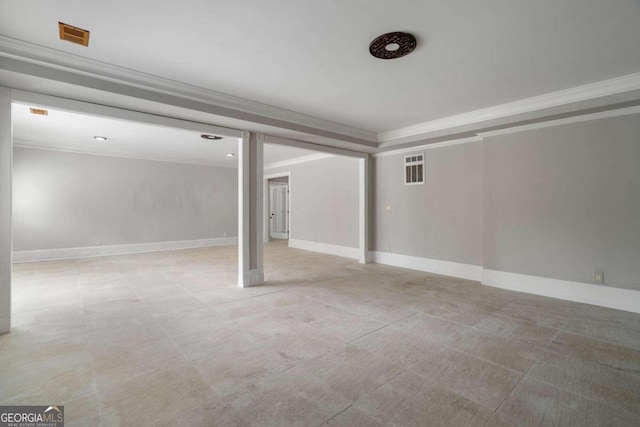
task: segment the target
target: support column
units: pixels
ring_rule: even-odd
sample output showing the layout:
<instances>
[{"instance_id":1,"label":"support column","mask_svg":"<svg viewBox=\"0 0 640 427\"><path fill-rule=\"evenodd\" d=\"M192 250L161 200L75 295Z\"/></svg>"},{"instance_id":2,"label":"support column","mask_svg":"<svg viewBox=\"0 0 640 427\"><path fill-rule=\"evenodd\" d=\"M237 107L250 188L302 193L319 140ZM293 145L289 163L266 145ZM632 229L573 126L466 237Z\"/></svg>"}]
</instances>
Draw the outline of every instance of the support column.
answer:
<instances>
[{"instance_id":1,"label":"support column","mask_svg":"<svg viewBox=\"0 0 640 427\"><path fill-rule=\"evenodd\" d=\"M11 229L12 199L12 133L11 110L11 90L0 86L0 333L10 332L11 321L11 285L12 263L12 240Z\"/></svg>"},{"instance_id":2,"label":"support column","mask_svg":"<svg viewBox=\"0 0 640 427\"><path fill-rule=\"evenodd\" d=\"M369 193L371 188L370 181L370 156L366 154L366 157L359 159L358 164L359 162L359 262L363 264L371 262L369 252L370 224L370 195Z\"/></svg>"},{"instance_id":3,"label":"support column","mask_svg":"<svg viewBox=\"0 0 640 427\"><path fill-rule=\"evenodd\" d=\"M264 283L263 256L263 173L263 154L264 136L260 134L245 132L239 143L238 157L239 183L239 238L238 242L239 252L239 287L246 287L258 285Z\"/></svg>"}]
</instances>

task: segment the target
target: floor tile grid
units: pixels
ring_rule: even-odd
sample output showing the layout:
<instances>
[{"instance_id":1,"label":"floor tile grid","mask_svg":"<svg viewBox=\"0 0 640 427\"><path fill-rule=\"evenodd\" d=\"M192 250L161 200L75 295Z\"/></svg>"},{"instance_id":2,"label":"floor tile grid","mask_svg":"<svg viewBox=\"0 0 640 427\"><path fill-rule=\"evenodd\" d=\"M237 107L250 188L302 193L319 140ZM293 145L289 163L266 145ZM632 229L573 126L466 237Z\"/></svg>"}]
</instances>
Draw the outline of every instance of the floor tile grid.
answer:
<instances>
[{"instance_id":1,"label":"floor tile grid","mask_svg":"<svg viewBox=\"0 0 640 427\"><path fill-rule=\"evenodd\" d=\"M377 329L378 330L368 332L367 334L363 335L364 336L374 333L398 321L402 320L403 319L399 319L389 323L381 328ZM529 368L529 371L527 371L527 375L523 376L518 384L520 384L525 377L528 377L528 372L535 366L537 362ZM555 335L551 341L552 342L554 342L560 332L559 328L555 334ZM486 360L487 359L480 358L476 355L474 355L470 353L464 353L470 355L470 357L473 357L478 358L482 360ZM596 338L586 335L582 335L585 337L592 339L596 339ZM576 332L572 331L567 331L567 332L572 334L576 334ZM511 395L513 394L513 389L508 395L506 399ZM362 337L357 337L350 340L353 341L358 339ZM503 407L504 399L503 401L499 407ZM188 292L189 290L185 288L184 288L182 289ZM347 408L339 413L345 412L344 411L350 407L347 407ZM339 414L336 414L331 417L333 418L335 417ZM452 320L443 319L449 321L447 322L452 322ZM459 325L464 325L463 323L459 323ZM413 315L413 314L409 316L406 317L414 316ZM492 364L494 362L488 361ZM573 316L577 315L575 314L575 312ZM174 340L174 345L176 345ZM566 320L564 323L566 324ZM511 338L509 339L513 339L515 338ZM3 339L3 343L4 345L4 341ZM497 366L501 366L503 365L499 365ZM471 327L474 328L475 330L475 327ZM2 348L1 346L0 349ZM547 350L550 351L552 350ZM183 356L184 358L184 353Z\"/></svg>"},{"instance_id":2,"label":"floor tile grid","mask_svg":"<svg viewBox=\"0 0 640 427\"><path fill-rule=\"evenodd\" d=\"M443 344L444 347L448 347L454 350L468 355L503 368L508 369L515 373L522 374L519 372L511 369L502 365L494 363L493 361L486 359L477 355L472 354L456 348ZM529 373L537 363L537 360L527 371L520 379L520 381L513 388L509 394L505 397L500 405L494 412L494 414L498 413L500 408L504 403L513 393L516 389L519 384L529 375ZM562 353L558 353L552 350L547 348L557 337L561 332L566 332L575 334L583 336L587 338L593 339L595 338L584 335L578 334L574 332L569 331L565 331L560 327L556 332L550 343L545 346L545 351L556 353L562 356ZM609 406L613 409L619 410L622 408L615 407L605 403L597 401L589 397L582 394L577 394L573 392L562 387L559 388L567 392L579 396L583 398L591 401L600 403ZM443 319L442 317L431 315L427 313L422 313L434 317L438 317L449 322L456 323L462 326L469 326L454 321L449 319ZM534 378L538 381L542 381L554 387L558 387L558 386L544 381L538 378ZM609 344L616 344L608 341L602 341ZM637 376L633 372L632 375ZM373 333L373 331L369 333Z\"/></svg>"},{"instance_id":3,"label":"floor tile grid","mask_svg":"<svg viewBox=\"0 0 640 427\"><path fill-rule=\"evenodd\" d=\"M513 387L509 394L513 391L524 378L526 374L497 363L488 359L479 356L450 346L446 344L435 343L444 348L447 348L455 352L464 354L472 358L480 360L484 362L502 369L508 370L509 371L520 376L518 383ZM377 330L364 335L353 341L354 342L361 338L365 337L389 326L389 325L384 327ZM498 408L494 409L494 413L498 411ZM503 400L503 402L509 396L507 395ZM533 366L526 372L528 373ZM401 319L397 321L404 320L405 319ZM466 326L461 324L460 324L462 326ZM479 401L475 403L480 403Z\"/></svg>"},{"instance_id":4,"label":"floor tile grid","mask_svg":"<svg viewBox=\"0 0 640 427\"><path fill-rule=\"evenodd\" d=\"M557 388L563 392L591 402L598 405L605 406L609 408L613 411L621 411L631 418L636 419L638 424L635 425L640 425L640 416L631 413L619 407L611 405L609 403L597 400L591 397L580 394L544 380L536 377L531 376L528 372L521 380L518 384L518 386L524 381L528 379L532 379L537 382L545 384L551 387ZM508 396L504 400L498 409L494 413L494 415L500 413L500 410L505 403L511 398L518 387L516 386ZM533 367L529 370L533 369Z\"/></svg>"},{"instance_id":5,"label":"floor tile grid","mask_svg":"<svg viewBox=\"0 0 640 427\"><path fill-rule=\"evenodd\" d=\"M190 363L196 370L200 371L194 363L189 361L187 356L183 352L181 348L170 335L166 334L171 340L177 349L179 350L186 362ZM178 282L174 280L173 283L177 286L189 293L193 295L194 297L199 298L196 294L191 293L187 288L181 286ZM343 410L333 415L328 419L322 421L319 425L325 424L329 419L333 418L348 409L348 407ZM248 297L249 298L259 298L267 293ZM274 373L280 373L292 368L294 367L290 367L278 372ZM283 290L275 290L269 293L283 292ZM224 302L218 305L223 305L228 302ZM167 273L163 273L164 275L168 277ZM234 322L230 320L229 323Z\"/></svg>"},{"instance_id":6,"label":"floor tile grid","mask_svg":"<svg viewBox=\"0 0 640 427\"><path fill-rule=\"evenodd\" d=\"M494 363L485 359L482 360L484 360L490 363ZM557 333L556 334L557 337L557 334L563 329L559 329ZM552 341L556 338L555 337L550 341L554 342ZM335 416L334 414L334 417L338 415L337 413ZM374 332L373 330L372 332L368 332L370 333ZM503 404L499 405L502 406L502 405ZM340 308L339 306L338 308ZM483 358L479 358L481 359ZM523 377L524 379L524 376ZM515 387L514 388L515 390ZM506 401L506 398L505 399ZM497 413L497 410L496 411Z\"/></svg>"},{"instance_id":7,"label":"floor tile grid","mask_svg":"<svg viewBox=\"0 0 640 427\"><path fill-rule=\"evenodd\" d=\"M181 354L183 361L191 366L195 371L199 372L197 367L184 353L182 349L169 334L165 331L165 337L169 339L177 351ZM173 285L181 289L191 295L195 298L200 299L197 295L195 295L188 289L180 285L177 281L170 278L168 271L162 271L161 275L171 281ZM96 398L98 401L98 409L100 418L102 419L106 418L102 414L102 406L100 403L101 399L100 399L98 394L97 385L96 386ZM143 300L139 292L136 292L135 288L129 286L132 292L136 295L139 300ZM214 393L213 389L210 387L212 393ZM94 375L95 377L95 370Z\"/></svg>"},{"instance_id":8,"label":"floor tile grid","mask_svg":"<svg viewBox=\"0 0 640 427\"><path fill-rule=\"evenodd\" d=\"M553 351L554 350L547 348L556 341L559 335L564 332L565 333L582 337L605 344L614 345L628 348L634 350L640 350L640 346L629 346L613 341L595 337L571 330L564 327L564 324L562 327L556 328L549 326L545 328L554 329L556 333L544 347L549 351ZM486 332L476 326L471 326L452 319L429 313L416 309L412 309L418 312L430 316L436 317L449 322L457 324L461 326L469 327L481 332ZM493 313L493 315L511 319L514 320L521 320L502 313ZM525 343L528 343L528 341L515 337L510 337L508 338ZM633 372L629 372L630 375L640 376L640 373ZM573 314L565 323L571 320L577 314ZM588 306L585 304L581 304L581 306Z\"/></svg>"},{"instance_id":9,"label":"floor tile grid","mask_svg":"<svg viewBox=\"0 0 640 427\"><path fill-rule=\"evenodd\" d=\"M512 389L509 393L502 401L498 407L494 410L490 418L491 419L492 418L497 414L498 414L505 403L513 394L518 387L525 379L529 373L535 366L538 362L536 361L527 371L518 382ZM487 424L489 421L488 419Z\"/></svg>"},{"instance_id":10,"label":"floor tile grid","mask_svg":"<svg viewBox=\"0 0 640 427\"><path fill-rule=\"evenodd\" d=\"M93 387L93 397L95 400L98 414L98 419L102 421L103 417L101 411L101 405L99 404L100 400L98 392L96 374L94 364L92 360L91 367ZM80 292L80 296L82 300L83 308L86 314L85 299L82 292ZM80 275L78 269L76 265L76 274Z\"/></svg>"}]
</instances>

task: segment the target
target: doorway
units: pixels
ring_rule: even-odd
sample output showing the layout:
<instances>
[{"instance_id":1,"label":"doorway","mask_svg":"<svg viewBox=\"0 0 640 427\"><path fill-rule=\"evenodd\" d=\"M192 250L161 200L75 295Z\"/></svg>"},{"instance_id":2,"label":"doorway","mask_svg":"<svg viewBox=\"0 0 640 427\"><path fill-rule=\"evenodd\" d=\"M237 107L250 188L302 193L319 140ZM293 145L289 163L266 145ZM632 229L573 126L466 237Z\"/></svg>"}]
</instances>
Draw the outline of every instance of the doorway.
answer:
<instances>
[{"instance_id":1,"label":"doorway","mask_svg":"<svg viewBox=\"0 0 640 427\"><path fill-rule=\"evenodd\" d=\"M290 185L290 173L282 173L264 177L265 183L265 226L264 241L269 242L275 240L288 240L290 235L290 194L291 190Z\"/></svg>"},{"instance_id":2,"label":"doorway","mask_svg":"<svg viewBox=\"0 0 640 427\"><path fill-rule=\"evenodd\" d=\"M289 222L288 218L289 214L289 190L288 177L280 177L269 180L268 184L269 192L269 237L272 239L288 239L289 235L289 229L288 231Z\"/></svg>"}]
</instances>

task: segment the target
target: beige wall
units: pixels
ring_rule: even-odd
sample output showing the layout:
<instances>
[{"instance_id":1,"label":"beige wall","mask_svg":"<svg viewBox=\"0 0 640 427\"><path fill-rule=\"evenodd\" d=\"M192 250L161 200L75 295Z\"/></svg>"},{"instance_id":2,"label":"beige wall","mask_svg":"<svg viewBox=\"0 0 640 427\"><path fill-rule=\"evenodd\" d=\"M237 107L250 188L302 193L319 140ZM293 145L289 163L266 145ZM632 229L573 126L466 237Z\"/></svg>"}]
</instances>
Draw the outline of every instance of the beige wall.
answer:
<instances>
[{"instance_id":1,"label":"beige wall","mask_svg":"<svg viewBox=\"0 0 640 427\"><path fill-rule=\"evenodd\" d=\"M604 271L606 283L618 287L640 289L640 114L596 120L486 138L484 142L484 266L489 269L588 283L592 283L594 270Z\"/></svg>"},{"instance_id":2,"label":"beige wall","mask_svg":"<svg viewBox=\"0 0 640 427\"><path fill-rule=\"evenodd\" d=\"M376 158L374 162L374 250L481 266L487 269L593 284L594 270L604 271L606 285L640 290L640 115L636 114L518 132L485 138L484 141L426 150L426 184L406 187L402 183L402 155ZM392 205L392 212L384 210L387 205Z\"/></svg>"},{"instance_id":3,"label":"beige wall","mask_svg":"<svg viewBox=\"0 0 640 427\"><path fill-rule=\"evenodd\" d=\"M103 245L160 242L237 236L237 169L80 154L15 147L14 154L13 250L17 251L82 247L94 246L99 238Z\"/></svg>"},{"instance_id":4,"label":"beige wall","mask_svg":"<svg viewBox=\"0 0 640 427\"><path fill-rule=\"evenodd\" d=\"M291 193L291 234L289 238L354 248L359 246L359 160L355 158L336 156L333 157L265 170L265 175L287 172L291 173L290 189Z\"/></svg>"},{"instance_id":5,"label":"beige wall","mask_svg":"<svg viewBox=\"0 0 640 427\"><path fill-rule=\"evenodd\" d=\"M373 205L373 250L476 265L482 265L482 146L479 141L440 149L418 150L414 152L425 153L425 185L403 185L403 168L404 156L413 152L374 158L373 167L374 190Z\"/></svg>"}]
</instances>

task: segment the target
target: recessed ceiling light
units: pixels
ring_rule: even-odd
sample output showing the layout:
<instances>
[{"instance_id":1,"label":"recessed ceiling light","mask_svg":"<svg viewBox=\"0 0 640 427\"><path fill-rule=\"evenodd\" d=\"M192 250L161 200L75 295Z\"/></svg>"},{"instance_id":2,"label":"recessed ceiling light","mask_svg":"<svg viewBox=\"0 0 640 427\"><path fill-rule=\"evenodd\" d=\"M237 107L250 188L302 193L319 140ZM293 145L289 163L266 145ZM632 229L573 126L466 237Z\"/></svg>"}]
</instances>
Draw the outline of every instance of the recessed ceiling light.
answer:
<instances>
[{"instance_id":1,"label":"recessed ceiling light","mask_svg":"<svg viewBox=\"0 0 640 427\"><path fill-rule=\"evenodd\" d=\"M227 152L226 157L233 157L236 155L233 153L228 153Z\"/></svg>"},{"instance_id":2,"label":"recessed ceiling light","mask_svg":"<svg viewBox=\"0 0 640 427\"><path fill-rule=\"evenodd\" d=\"M201 138L208 140L221 140L222 138L222 137L214 135L208 134L201 134Z\"/></svg>"},{"instance_id":3,"label":"recessed ceiling light","mask_svg":"<svg viewBox=\"0 0 640 427\"><path fill-rule=\"evenodd\" d=\"M49 110L30 107L30 110L31 114L37 115L41 115L46 116L48 115L48 111Z\"/></svg>"},{"instance_id":4,"label":"recessed ceiling light","mask_svg":"<svg viewBox=\"0 0 640 427\"><path fill-rule=\"evenodd\" d=\"M107 137L101 136L94 136L94 140L97 141L102 142L107 140Z\"/></svg>"},{"instance_id":5,"label":"recessed ceiling light","mask_svg":"<svg viewBox=\"0 0 640 427\"><path fill-rule=\"evenodd\" d=\"M374 57L382 59L395 59L406 55L412 52L416 47L417 43L416 39L412 34L400 32L390 32L382 35L376 38L370 43L369 50Z\"/></svg>"}]
</instances>

